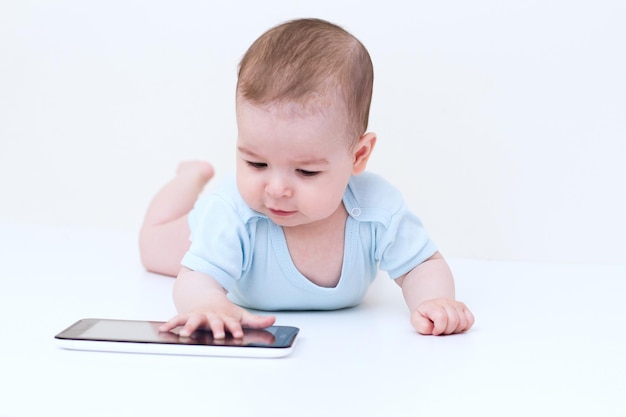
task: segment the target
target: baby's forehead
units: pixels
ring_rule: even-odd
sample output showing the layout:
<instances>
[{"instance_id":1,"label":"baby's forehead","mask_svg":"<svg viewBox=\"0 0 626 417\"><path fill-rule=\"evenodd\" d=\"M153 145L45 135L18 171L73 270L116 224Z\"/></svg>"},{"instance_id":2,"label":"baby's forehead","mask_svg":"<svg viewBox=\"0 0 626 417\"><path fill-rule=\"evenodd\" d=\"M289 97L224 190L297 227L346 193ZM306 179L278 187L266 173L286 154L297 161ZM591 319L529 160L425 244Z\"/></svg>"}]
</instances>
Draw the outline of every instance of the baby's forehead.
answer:
<instances>
[{"instance_id":1,"label":"baby's forehead","mask_svg":"<svg viewBox=\"0 0 626 417\"><path fill-rule=\"evenodd\" d=\"M248 100L237 100L237 121L239 130L257 129L258 123L268 123L277 127L282 124L306 123L302 126L317 126L321 129L329 129L333 132L332 137L346 143L349 147L354 141L351 134L349 120L345 107L342 102L330 102L322 100L310 100L304 103L291 100L277 100L267 103L259 103Z\"/></svg>"},{"instance_id":2,"label":"baby's forehead","mask_svg":"<svg viewBox=\"0 0 626 417\"><path fill-rule=\"evenodd\" d=\"M237 97L237 108L245 107L257 109L282 118L330 117L339 113L345 114L346 106L342 99L335 95L324 95L313 92L304 97L295 99L285 98L276 99L269 101L259 102Z\"/></svg>"}]
</instances>

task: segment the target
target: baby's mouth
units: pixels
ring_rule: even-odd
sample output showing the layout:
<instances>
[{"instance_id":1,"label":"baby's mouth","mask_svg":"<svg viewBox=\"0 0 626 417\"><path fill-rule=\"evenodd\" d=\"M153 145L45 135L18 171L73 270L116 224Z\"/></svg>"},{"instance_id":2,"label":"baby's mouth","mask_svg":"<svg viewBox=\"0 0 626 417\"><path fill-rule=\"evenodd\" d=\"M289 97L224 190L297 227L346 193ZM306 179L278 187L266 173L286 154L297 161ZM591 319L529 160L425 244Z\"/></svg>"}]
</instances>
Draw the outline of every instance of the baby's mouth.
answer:
<instances>
[{"instance_id":1,"label":"baby's mouth","mask_svg":"<svg viewBox=\"0 0 626 417\"><path fill-rule=\"evenodd\" d=\"M276 216L284 217L292 215L296 213L296 211L287 211L275 209L269 208L271 209L269 209L272 214Z\"/></svg>"}]
</instances>

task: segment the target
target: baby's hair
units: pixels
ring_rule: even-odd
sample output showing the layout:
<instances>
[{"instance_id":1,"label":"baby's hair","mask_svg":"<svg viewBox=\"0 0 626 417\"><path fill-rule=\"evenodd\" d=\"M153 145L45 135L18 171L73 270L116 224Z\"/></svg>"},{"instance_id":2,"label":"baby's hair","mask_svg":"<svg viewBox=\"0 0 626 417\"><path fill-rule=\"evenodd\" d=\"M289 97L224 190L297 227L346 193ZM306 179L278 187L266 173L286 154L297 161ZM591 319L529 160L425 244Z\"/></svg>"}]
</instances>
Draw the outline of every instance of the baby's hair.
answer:
<instances>
[{"instance_id":1,"label":"baby's hair","mask_svg":"<svg viewBox=\"0 0 626 417\"><path fill-rule=\"evenodd\" d=\"M312 100L331 100L337 97L343 101L348 121L347 131L354 141L367 130L373 83L373 66L368 52L361 42L341 27L321 19L298 19L281 24L267 31L256 40L247 51L240 62L237 86L237 97L257 104L288 103L298 103L304 106Z\"/></svg>"}]
</instances>

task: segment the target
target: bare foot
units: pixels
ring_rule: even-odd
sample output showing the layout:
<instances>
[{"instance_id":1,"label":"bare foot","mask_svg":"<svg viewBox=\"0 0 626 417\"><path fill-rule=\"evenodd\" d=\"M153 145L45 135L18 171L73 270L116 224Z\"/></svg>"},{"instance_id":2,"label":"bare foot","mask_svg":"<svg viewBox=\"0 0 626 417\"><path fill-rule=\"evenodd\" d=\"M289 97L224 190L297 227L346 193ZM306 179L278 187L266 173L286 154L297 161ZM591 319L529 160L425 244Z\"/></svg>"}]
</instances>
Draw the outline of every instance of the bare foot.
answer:
<instances>
[{"instance_id":1,"label":"bare foot","mask_svg":"<svg viewBox=\"0 0 626 417\"><path fill-rule=\"evenodd\" d=\"M199 186L203 186L212 178L214 174L214 170L213 166L209 163L204 161L194 160L180 162L176 172L177 176L181 176L193 178L197 179Z\"/></svg>"}]
</instances>

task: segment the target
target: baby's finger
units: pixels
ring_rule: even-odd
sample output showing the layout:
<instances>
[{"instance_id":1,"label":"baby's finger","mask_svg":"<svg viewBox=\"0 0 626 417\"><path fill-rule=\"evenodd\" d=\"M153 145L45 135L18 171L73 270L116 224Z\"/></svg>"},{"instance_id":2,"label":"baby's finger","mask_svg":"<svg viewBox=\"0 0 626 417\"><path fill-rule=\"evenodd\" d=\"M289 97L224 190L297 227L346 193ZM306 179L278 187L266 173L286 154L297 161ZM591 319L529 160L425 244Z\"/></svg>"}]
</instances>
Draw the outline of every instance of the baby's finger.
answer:
<instances>
[{"instance_id":1,"label":"baby's finger","mask_svg":"<svg viewBox=\"0 0 626 417\"><path fill-rule=\"evenodd\" d=\"M263 316L255 315L244 310L241 320L241 324L243 327L255 329L262 329L270 326L275 323L275 316Z\"/></svg>"},{"instance_id":2,"label":"baby's finger","mask_svg":"<svg viewBox=\"0 0 626 417\"><path fill-rule=\"evenodd\" d=\"M227 331L235 338L242 338L244 334L243 330L242 325L239 320L236 319L232 317L226 317L228 318L224 318L224 326Z\"/></svg>"},{"instance_id":3,"label":"baby's finger","mask_svg":"<svg viewBox=\"0 0 626 417\"><path fill-rule=\"evenodd\" d=\"M432 321L428 317L424 316L421 312L416 310L411 316L411 323L415 330L419 333L425 335L429 335L433 334L433 330L434 326Z\"/></svg>"},{"instance_id":4,"label":"baby's finger","mask_svg":"<svg viewBox=\"0 0 626 417\"><path fill-rule=\"evenodd\" d=\"M428 319L432 322L432 331L428 334L437 335L445 334L448 328L449 322L449 316L445 306L439 303L435 302L426 302L420 306L417 310L422 316Z\"/></svg>"},{"instance_id":5,"label":"baby's finger","mask_svg":"<svg viewBox=\"0 0 626 417\"><path fill-rule=\"evenodd\" d=\"M180 325L184 325L183 329L179 333L181 337L189 337L199 328L205 325L207 321L206 315L197 313L188 315L185 323L180 323Z\"/></svg>"},{"instance_id":6,"label":"baby's finger","mask_svg":"<svg viewBox=\"0 0 626 417\"><path fill-rule=\"evenodd\" d=\"M447 330L447 334L460 333L465 331L469 329L473 322L473 317L465 305L461 302L457 302L452 306L448 306L448 313L450 316L455 318L450 320L455 322L449 325Z\"/></svg>"},{"instance_id":7,"label":"baby's finger","mask_svg":"<svg viewBox=\"0 0 626 417\"><path fill-rule=\"evenodd\" d=\"M179 326L184 325L187 321L187 315L177 315L168 321L164 323L159 327L159 331L164 332L170 331Z\"/></svg>"},{"instance_id":8,"label":"baby's finger","mask_svg":"<svg viewBox=\"0 0 626 417\"><path fill-rule=\"evenodd\" d=\"M460 312L453 306L449 306L447 305L443 307L444 313L446 317L446 326L442 333L442 334L449 335L455 333L457 333L459 328L463 326L461 322L464 320L464 314L462 320Z\"/></svg>"},{"instance_id":9,"label":"baby's finger","mask_svg":"<svg viewBox=\"0 0 626 417\"><path fill-rule=\"evenodd\" d=\"M225 331L224 320L218 316L215 315L208 318L208 326L213 334L213 338L218 339L225 339Z\"/></svg>"},{"instance_id":10,"label":"baby's finger","mask_svg":"<svg viewBox=\"0 0 626 417\"><path fill-rule=\"evenodd\" d=\"M466 323L465 328L461 331L466 331L470 329L473 325L475 321L475 318L471 311L464 305L463 304L464 309L463 310L464 315L466 319Z\"/></svg>"},{"instance_id":11,"label":"baby's finger","mask_svg":"<svg viewBox=\"0 0 626 417\"><path fill-rule=\"evenodd\" d=\"M452 333L460 333L465 331L468 327L468 318L465 313L462 309L457 309L456 314L457 314L458 320L457 325L455 329L453 329Z\"/></svg>"},{"instance_id":12,"label":"baby's finger","mask_svg":"<svg viewBox=\"0 0 626 417\"><path fill-rule=\"evenodd\" d=\"M433 335L440 335L445 334L449 327L449 317L448 313L444 307L440 307L433 309L429 312L429 316L433 323Z\"/></svg>"}]
</instances>

